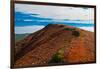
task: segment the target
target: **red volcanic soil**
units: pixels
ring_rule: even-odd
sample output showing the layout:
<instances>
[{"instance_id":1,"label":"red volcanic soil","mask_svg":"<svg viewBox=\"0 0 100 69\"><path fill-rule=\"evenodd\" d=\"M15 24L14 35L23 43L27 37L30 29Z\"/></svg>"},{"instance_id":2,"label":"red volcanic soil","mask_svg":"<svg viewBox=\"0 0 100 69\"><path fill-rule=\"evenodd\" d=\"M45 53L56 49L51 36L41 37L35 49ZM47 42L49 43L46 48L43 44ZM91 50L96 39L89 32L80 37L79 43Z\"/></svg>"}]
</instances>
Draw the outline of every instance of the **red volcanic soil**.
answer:
<instances>
[{"instance_id":1,"label":"red volcanic soil","mask_svg":"<svg viewBox=\"0 0 100 69\"><path fill-rule=\"evenodd\" d=\"M46 64L46 66L51 59L52 59L53 55L57 53L61 48L64 48L63 59L62 57L63 62L68 64L73 63L80 63L91 62L95 62L95 52L94 37L94 33L92 32L87 31L73 27L68 26L64 25L54 24L50 24L48 25L44 28L36 32L31 34L18 42L16 42L15 51L16 49L15 58L15 62L14 66L16 67L37 65L42 65Z\"/></svg>"},{"instance_id":2,"label":"red volcanic soil","mask_svg":"<svg viewBox=\"0 0 100 69\"><path fill-rule=\"evenodd\" d=\"M80 32L81 34L79 38L73 38L71 42L70 43L69 47L66 47L66 48L64 56L64 61L68 63L81 63L90 62L94 62L95 58L95 54L93 53L95 52L94 41L93 35L90 35L93 33L90 33L86 34L86 31L82 31ZM67 50L67 55L66 53Z\"/></svg>"}]
</instances>

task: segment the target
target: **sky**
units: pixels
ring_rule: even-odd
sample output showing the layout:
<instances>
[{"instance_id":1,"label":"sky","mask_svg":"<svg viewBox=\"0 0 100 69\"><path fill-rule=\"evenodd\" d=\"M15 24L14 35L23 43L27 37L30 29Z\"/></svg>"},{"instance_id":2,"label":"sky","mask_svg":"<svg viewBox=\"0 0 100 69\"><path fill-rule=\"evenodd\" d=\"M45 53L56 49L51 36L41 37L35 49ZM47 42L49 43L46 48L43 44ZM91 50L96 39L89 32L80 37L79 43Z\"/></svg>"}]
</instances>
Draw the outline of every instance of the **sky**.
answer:
<instances>
[{"instance_id":1,"label":"sky","mask_svg":"<svg viewBox=\"0 0 100 69\"><path fill-rule=\"evenodd\" d=\"M47 5L49 6L40 5L24 4L15 4L15 11L14 15L15 14L14 18L15 24L15 33L18 34L28 33L32 33L41 29L50 23L55 24L63 24L76 27L91 31L93 32L95 30L93 29L94 23L94 10L93 8L89 8L75 7L69 7L57 6L53 6Z\"/></svg>"}]
</instances>

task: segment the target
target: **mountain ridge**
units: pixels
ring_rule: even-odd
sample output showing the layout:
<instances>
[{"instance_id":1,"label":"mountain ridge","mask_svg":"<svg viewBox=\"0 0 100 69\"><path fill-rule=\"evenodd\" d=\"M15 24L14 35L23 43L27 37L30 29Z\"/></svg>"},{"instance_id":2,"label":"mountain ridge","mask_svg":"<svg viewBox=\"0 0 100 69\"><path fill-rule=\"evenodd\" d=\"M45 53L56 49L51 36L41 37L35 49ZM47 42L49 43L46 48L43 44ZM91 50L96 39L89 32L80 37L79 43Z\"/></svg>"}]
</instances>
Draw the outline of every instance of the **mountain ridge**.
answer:
<instances>
[{"instance_id":1,"label":"mountain ridge","mask_svg":"<svg viewBox=\"0 0 100 69\"><path fill-rule=\"evenodd\" d=\"M62 48L66 48L64 50L63 58L63 61L66 63L74 63L83 62L84 59L84 62L89 62L87 61L91 62L96 61L93 59L95 59L94 55L95 49L93 42L94 42L94 36L93 32L86 31L78 28L64 25L60 24L50 24L48 25L44 28L36 32L31 34L18 42L16 42L16 46L15 50L16 48L15 61L15 67L23 66L38 65L48 64L48 63L52 58L53 55L56 54L57 51ZM85 39L86 40L89 41L87 44L89 48L86 48L84 42L86 43ZM76 56L72 53L74 53L76 52L77 55L80 55L78 56ZM79 48L80 48L79 50L77 53L76 50ZM80 54L78 53L79 51L81 52L82 50L82 53ZM87 54L84 52L88 52L88 54L86 55L84 55L85 54ZM88 50L85 49L89 49L90 51L89 53ZM76 57L76 59L75 59L71 57ZM87 38L88 36L89 40ZM80 42L80 44L77 43ZM86 56L88 56L89 54L89 57ZM81 57L82 59L79 58ZM92 54L91 52L92 50ZM82 54L83 54L82 56L81 54Z\"/></svg>"}]
</instances>

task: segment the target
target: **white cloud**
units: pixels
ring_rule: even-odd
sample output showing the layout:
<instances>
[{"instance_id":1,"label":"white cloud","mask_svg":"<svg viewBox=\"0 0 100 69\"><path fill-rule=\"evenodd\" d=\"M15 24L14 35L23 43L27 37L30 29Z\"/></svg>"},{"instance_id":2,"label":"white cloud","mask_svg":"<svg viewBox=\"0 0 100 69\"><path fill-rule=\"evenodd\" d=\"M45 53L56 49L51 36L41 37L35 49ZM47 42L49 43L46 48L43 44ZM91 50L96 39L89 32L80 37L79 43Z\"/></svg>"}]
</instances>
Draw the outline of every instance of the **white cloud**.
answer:
<instances>
[{"instance_id":1,"label":"white cloud","mask_svg":"<svg viewBox=\"0 0 100 69\"><path fill-rule=\"evenodd\" d=\"M15 33L18 34L22 34L29 33L33 33L45 27L41 25L42 26L33 25L35 26L27 26L19 27L15 27Z\"/></svg>"},{"instance_id":2,"label":"white cloud","mask_svg":"<svg viewBox=\"0 0 100 69\"><path fill-rule=\"evenodd\" d=\"M79 27L79 28L89 31L94 32L94 27Z\"/></svg>"},{"instance_id":3,"label":"white cloud","mask_svg":"<svg viewBox=\"0 0 100 69\"><path fill-rule=\"evenodd\" d=\"M44 22L59 22L63 24L64 23L77 23L86 24L90 24L95 22L92 20L78 20L80 21L76 20L63 20L59 19L47 20L36 20L28 19L24 19L24 21L31 21Z\"/></svg>"},{"instance_id":4,"label":"white cloud","mask_svg":"<svg viewBox=\"0 0 100 69\"><path fill-rule=\"evenodd\" d=\"M34 5L30 4L32 5L26 4L15 4L15 11L17 12L21 12L27 14L31 13L35 14L33 13L39 14L41 14L36 17L52 18L54 19L51 21L55 21L62 22L62 19L78 20L84 20L80 22L82 23L86 22L84 23L90 22L95 23L93 22L94 20L94 9L92 8L85 9L76 7L68 7L54 6L48 6L38 5ZM15 33L17 34L32 33L45 27L43 26L39 26L35 25L37 26L29 26L19 27L15 27ZM93 33L94 29L93 27L92 27L78 27L85 30L92 31ZM27 21L32 21L34 20L26 19L28 20L24 20ZM77 23L80 21L72 21L75 23L76 22ZM42 22L45 20L40 20L38 21Z\"/></svg>"},{"instance_id":5,"label":"white cloud","mask_svg":"<svg viewBox=\"0 0 100 69\"><path fill-rule=\"evenodd\" d=\"M95 22L92 20L80 20L82 21L78 20L80 21L74 20L60 20L56 19L58 20L54 20L52 21L59 22L64 23L62 22L71 23L77 23L86 24L90 24Z\"/></svg>"},{"instance_id":6,"label":"white cloud","mask_svg":"<svg viewBox=\"0 0 100 69\"><path fill-rule=\"evenodd\" d=\"M26 21L32 21L34 20L28 19L24 20L26 19L23 20Z\"/></svg>"},{"instance_id":7,"label":"white cloud","mask_svg":"<svg viewBox=\"0 0 100 69\"><path fill-rule=\"evenodd\" d=\"M32 5L26 4L15 4L15 11L22 12L27 14L28 13L35 13L40 14L41 17L47 17L55 19L69 19L74 20L78 19L83 20L94 20L94 9L92 8L85 9L81 8L71 7L64 7L58 6L60 7L56 6L48 6L38 5L34 5L30 4Z\"/></svg>"}]
</instances>

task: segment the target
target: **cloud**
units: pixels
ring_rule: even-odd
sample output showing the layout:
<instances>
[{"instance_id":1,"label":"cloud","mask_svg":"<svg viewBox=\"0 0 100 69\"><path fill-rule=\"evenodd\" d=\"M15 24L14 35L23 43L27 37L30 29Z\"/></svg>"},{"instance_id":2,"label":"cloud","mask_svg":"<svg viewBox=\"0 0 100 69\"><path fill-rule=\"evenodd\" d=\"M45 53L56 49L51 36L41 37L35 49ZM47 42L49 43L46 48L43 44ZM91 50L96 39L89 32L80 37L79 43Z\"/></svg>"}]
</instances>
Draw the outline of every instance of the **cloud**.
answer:
<instances>
[{"instance_id":1,"label":"cloud","mask_svg":"<svg viewBox=\"0 0 100 69\"><path fill-rule=\"evenodd\" d=\"M33 26L25 26L19 27L15 27L15 34L22 34L29 33L33 33L45 27L41 25L42 26L35 25Z\"/></svg>"},{"instance_id":2,"label":"cloud","mask_svg":"<svg viewBox=\"0 0 100 69\"><path fill-rule=\"evenodd\" d=\"M94 27L93 26L91 27L79 27L79 28L89 31L94 32Z\"/></svg>"},{"instance_id":3,"label":"cloud","mask_svg":"<svg viewBox=\"0 0 100 69\"><path fill-rule=\"evenodd\" d=\"M35 16L30 16L33 14L28 14L30 13L26 14L21 12L15 12L15 20L14 18L15 22L15 26L26 26L39 25L45 25L45 26L49 24L49 23L56 24L63 24L72 26L76 25L74 26L80 26L81 23L81 26L85 26L83 25L88 24L88 27L90 23L91 25L95 22L92 20L76 20L62 19L54 19L48 18L38 17L36 17L40 15L38 14L33 15Z\"/></svg>"},{"instance_id":4,"label":"cloud","mask_svg":"<svg viewBox=\"0 0 100 69\"><path fill-rule=\"evenodd\" d=\"M17 34L32 33L37 31L43 28L44 28L44 26L50 23L54 23L55 25L55 23L60 24L58 23L62 24L76 26L80 28L86 30L94 32L92 31L94 31L94 27L92 25L90 28L90 24L93 25L90 23L94 23L94 9L92 8L87 8L83 9L85 8L75 7L71 7L51 6L47 5L49 6L38 5L20 4L15 4L15 16L16 14L15 19L15 33ZM85 26L89 25L88 26L88 27Z\"/></svg>"},{"instance_id":5,"label":"cloud","mask_svg":"<svg viewBox=\"0 0 100 69\"><path fill-rule=\"evenodd\" d=\"M92 8L85 9L78 7L67 7L55 6L51 6L47 5L49 6L37 5L22 4L15 4L15 11L20 12L27 13L25 14L32 13L30 14L34 13L32 14L36 13L40 15L39 17L43 17L45 18L49 17L47 18L60 19L64 19L77 20L77 19L82 20L94 20L94 9Z\"/></svg>"}]
</instances>

